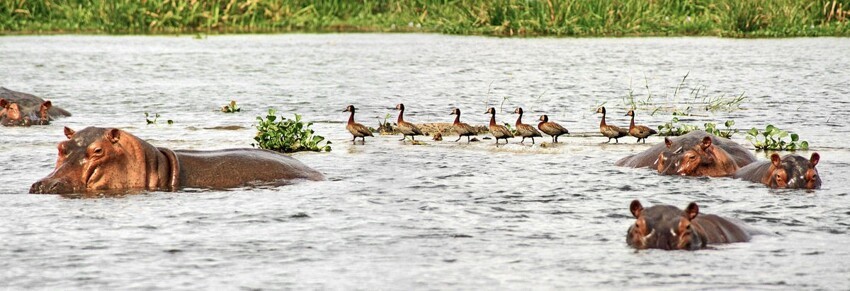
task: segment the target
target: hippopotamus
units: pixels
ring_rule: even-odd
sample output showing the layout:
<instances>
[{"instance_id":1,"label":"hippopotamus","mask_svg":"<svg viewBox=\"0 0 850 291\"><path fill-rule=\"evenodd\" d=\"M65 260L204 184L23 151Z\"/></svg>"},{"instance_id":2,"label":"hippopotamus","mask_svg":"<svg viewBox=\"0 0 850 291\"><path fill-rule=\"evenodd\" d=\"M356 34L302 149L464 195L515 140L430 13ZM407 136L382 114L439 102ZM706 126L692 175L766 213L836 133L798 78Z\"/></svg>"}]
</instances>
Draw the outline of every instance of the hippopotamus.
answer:
<instances>
[{"instance_id":1,"label":"hippopotamus","mask_svg":"<svg viewBox=\"0 0 850 291\"><path fill-rule=\"evenodd\" d=\"M14 91L0 86L0 124L7 126L18 126L41 125L49 124L50 120L60 117L71 116L69 112L56 106L52 106L51 102L30 94Z\"/></svg>"},{"instance_id":2,"label":"hippopotamus","mask_svg":"<svg viewBox=\"0 0 850 291\"><path fill-rule=\"evenodd\" d=\"M109 193L151 190L176 191L182 188L198 188L221 189L264 184L282 185L290 183L294 180L324 180L323 174L286 155L264 149L229 149L208 151L174 150L154 146L125 131L115 128L88 127L77 132L65 126L65 135L69 139L59 143L56 167L48 176L34 183L30 189L30 193L56 194L89 193Z\"/></svg>"},{"instance_id":3,"label":"hippopotamus","mask_svg":"<svg viewBox=\"0 0 850 291\"><path fill-rule=\"evenodd\" d=\"M0 119L0 124L7 126L19 126L42 125L49 125L50 119L48 112L52 105L51 101L45 101L39 106L38 113L34 112L25 113L17 103L10 103L4 99L0 99Z\"/></svg>"},{"instance_id":4,"label":"hippopotamus","mask_svg":"<svg viewBox=\"0 0 850 291\"><path fill-rule=\"evenodd\" d=\"M694 131L676 138L666 138L664 143L657 144L644 152L628 156L617 161L614 165L639 168L647 167L656 169L660 174L669 175L704 176L720 177L733 175L740 167L750 164L756 160L755 156L742 146L728 139L717 137L704 131Z\"/></svg>"},{"instance_id":5,"label":"hippopotamus","mask_svg":"<svg viewBox=\"0 0 850 291\"><path fill-rule=\"evenodd\" d=\"M694 250L706 248L708 244L717 244L741 242L746 242L750 240L752 235L751 231L739 221L710 214L699 214L699 206L692 201L683 211L673 205L655 205L645 209L638 200L632 200L630 207L630 211L636 219L635 223L629 227L626 238L627 244L637 249L643 249L654 248L668 250Z\"/></svg>"},{"instance_id":6,"label":"hippopotamus","mask_svg":"<svg viewBox=\"0 0 850 291\"><path fill-rule=\"evenodd\" d=\"M821 179L816 168L820 158L818 153L812 153L810 159L794 154L790 154L780 158L779 154L773 153L770 161L761 161L752 163L740 169L735 173L734 178L745 180L757 183L761 183L771 188L818 189L821 187Z\"/></svg>"}]
</instances>

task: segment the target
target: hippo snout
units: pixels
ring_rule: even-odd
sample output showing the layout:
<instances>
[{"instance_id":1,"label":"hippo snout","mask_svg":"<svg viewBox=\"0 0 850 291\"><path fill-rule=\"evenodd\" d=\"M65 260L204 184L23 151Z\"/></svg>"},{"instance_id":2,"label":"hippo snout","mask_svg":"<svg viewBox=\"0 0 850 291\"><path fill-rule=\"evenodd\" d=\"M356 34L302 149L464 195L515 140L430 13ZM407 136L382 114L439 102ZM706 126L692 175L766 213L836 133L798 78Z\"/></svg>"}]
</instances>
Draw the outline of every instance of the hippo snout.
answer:
<instances>
[{"instance_id":1,"label":"hippo snout","mask_svg":"<svg viewBox=\"0 0 850 291\"><path fill-rule=\"evenodd\" d=\"M29 193L34 194L63 194L72 193L73 191L72 187L70 187L70 184L60 179L43 179L34 183L31 187Z\"/></svg>"}]
</instances>

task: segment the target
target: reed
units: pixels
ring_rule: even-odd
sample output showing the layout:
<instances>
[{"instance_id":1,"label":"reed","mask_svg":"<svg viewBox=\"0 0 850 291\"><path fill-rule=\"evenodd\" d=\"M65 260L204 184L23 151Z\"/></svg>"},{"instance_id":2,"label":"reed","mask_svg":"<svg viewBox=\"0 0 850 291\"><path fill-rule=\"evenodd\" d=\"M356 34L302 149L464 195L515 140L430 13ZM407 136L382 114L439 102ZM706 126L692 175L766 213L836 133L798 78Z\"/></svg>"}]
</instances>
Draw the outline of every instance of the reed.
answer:
<instances>
[{"instance_id":1,"label":"reed","mask_svg":"<svg viewBox=\"0 0 850 291\"><path fill-rule=\"evenodd\" d=\"M90 33L129 34L309 32L429 32L505 36L645 36L700 35L736 37L844 36L850 35L847 18L850 14L850 0L601 0L597 1L539 0L386 0L380 1L320 0L68 0L12 0L0 2L0 34L52 33Z\"/></svg>"}]
</instances>

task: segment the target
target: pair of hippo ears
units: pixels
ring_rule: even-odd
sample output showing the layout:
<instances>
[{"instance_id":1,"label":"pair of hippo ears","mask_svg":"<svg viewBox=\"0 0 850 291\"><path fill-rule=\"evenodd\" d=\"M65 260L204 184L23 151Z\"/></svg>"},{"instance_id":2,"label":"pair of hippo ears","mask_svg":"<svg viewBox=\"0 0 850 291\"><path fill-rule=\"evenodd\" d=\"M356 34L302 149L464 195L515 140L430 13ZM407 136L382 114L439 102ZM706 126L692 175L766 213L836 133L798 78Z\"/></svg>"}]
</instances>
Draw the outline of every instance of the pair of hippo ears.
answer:
<instances>
[{"instance_id":1,"label":"pair of hippo ears","mask_svg":"<svg viewBox=\"0 0 850 291\"><path fill-rule=\"evenodd\" d=\"M704 150L711 146L712 145L712 141L710 137L706 136L707 137L704 137L700 145L700 147ZM665 144L667 148L672 148L673 144L673 142L669 137L665 137Z\"/></svg>"},{"instance_id":2,"label":"pair of hippo ears","mask_svg":"<svg viewBox=\"0 0 850 291\"><path fill-rule=\"evenodd\" d=\"M114 128L109 128L111 129L107 129L104 137L108 140L109 140L113 143L117 143L120 139L121 135L121 130ZM73 137L76 133L76 131L68 127L64 127L64 132L65 136L69 139L72 139Z\"/></svg>"},{"instance_id":3,"label":"pair of hippo ears","mask_svg":"<svg viewBox=\"0 0 850 291\"><path fill-rule=\"evenodd\" d=\"M815 167L819 162L820 157L818 153L816 152L811 155L809 162L809 168L815 168ZM773 153L771 156L771 161L773 165L773 166L778 167L776 168L781 167L781 158L778 153Z\"/></svg>"},{"instance_id":4,"label":"pair of hippo ears","mask_svg":"<svg viewBox=\"0 0 850 291\"><path fill-rule=\"evenodd\" d=\"M699 215L699 206L694 202L688 203L688 205L682 215L689 220L692 220ZM636 199L631 202L630 206L630 210L634 217L637 218L640 216L644 208L643 207L639 200Z\"/></svg>"}]
</instances>

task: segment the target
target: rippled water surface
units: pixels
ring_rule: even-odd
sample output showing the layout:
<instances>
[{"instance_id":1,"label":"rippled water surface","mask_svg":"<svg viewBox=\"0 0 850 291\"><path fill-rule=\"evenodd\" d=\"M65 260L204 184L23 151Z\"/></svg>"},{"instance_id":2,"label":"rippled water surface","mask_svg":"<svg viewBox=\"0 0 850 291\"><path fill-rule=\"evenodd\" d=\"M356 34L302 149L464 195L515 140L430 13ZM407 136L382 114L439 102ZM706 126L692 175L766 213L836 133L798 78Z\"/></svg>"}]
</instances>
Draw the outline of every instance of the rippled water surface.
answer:
<instances>
[{"instance_id":1,"label":"rippled water surface","mask_svg":"<svg viewBox=\"0 0 850 291\"><path fill-rule=\"evenodd\" d=\"M0 288L159 289L265 288L320 289L496 289L639 288L846 289L850 284L850 196L842 183L850 176L847 111L850 104L850 39L735 40L708 38L574 39L508 39L430 35L357 34L212 36L208 38L72 36L0 37L0 86L45 97L75 114L45 127L0 128L0 194ZM64 125L78 130L87 126L120 127L156 145L177 149L212 149L251 146L256 118L270 107L285 114L300 113L334 143L331 153L298 153L294 157L326 174L328 181L226 191L153 192L122 197L81 199L26 194L30 184L51 172ZM655 103L686 103L693 88L703 88L702 96L747 96L740 111L711 113L697 110L690 123L734 119L739 129L771 124L799 133L820 154L823 189L812 192L769 190L762 186L724 178L688 178L659 176L648 170L614 167L613 161L662 141L652 136L646 145L634 145L634 138L623 138L620 144L601 145L595 106L606 102L609 123L626 125L624 97L631 88L639 99L646 99L648 85ZM562 145L547 148L516 143L496 148L490 140L470 144L430 141L418 146L400 143L397 136L370 137L364 145L352 145L343 123L349 115L340 111L350 103L358 107L357 120L373 127L400 101L407 105L406 119L415 122L451 122L450 108L461 107L465 123L485 124L487 105L507 111L524 106L528 124L544 113L582 137L561 137ZM625 245L625 232L633 220L627 206L635 198L647 205L700 203L702 212L734 217L768 233L750 241L701 251L635 251ZM654 126L667 121L671 114L638 110L638 122ZM243 111L232 115L216 111L230 100L237 100ZM144 112L161 114L158 125L145 125ZM512 123L515 115L500 112L497 119ZM684 91L672 97L685 74ZM734 139L752 149L741 133Z\"/></svg>"}]
</instances>

